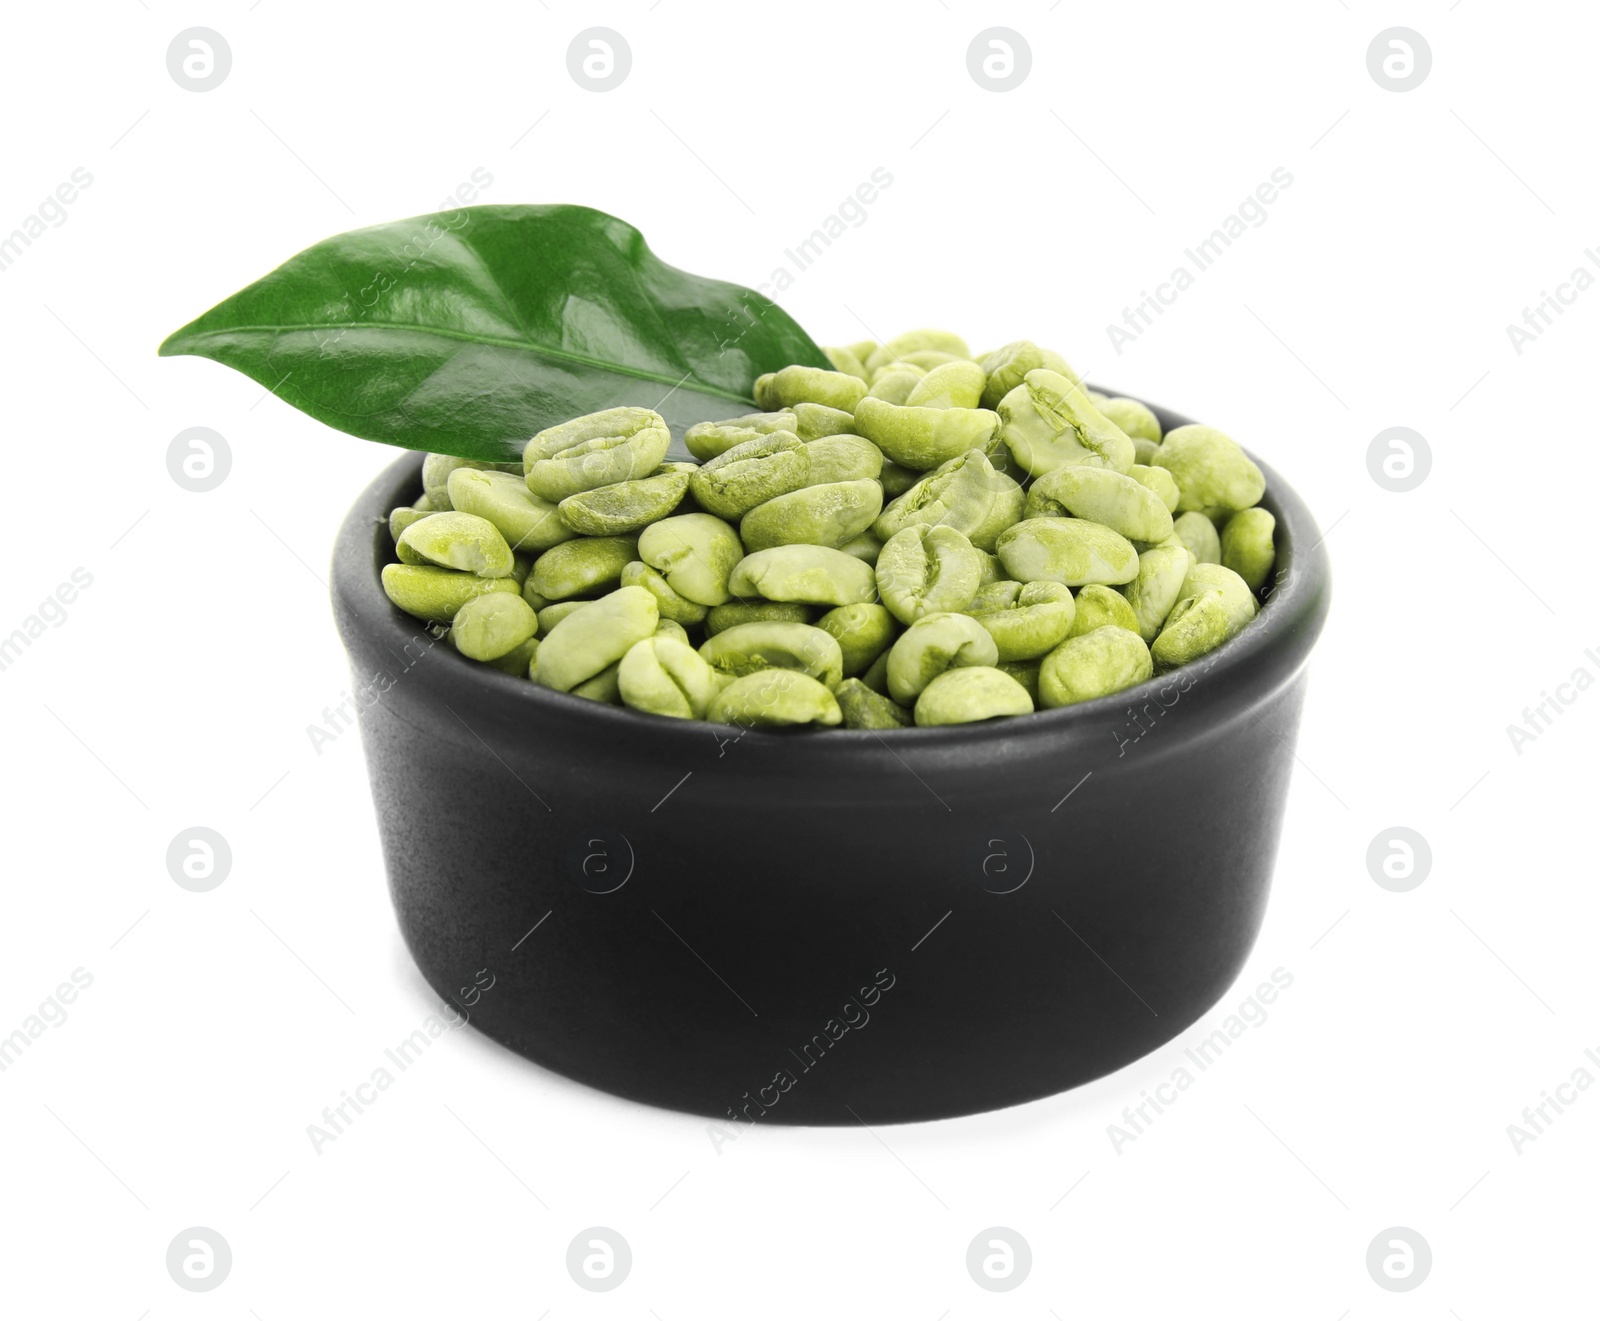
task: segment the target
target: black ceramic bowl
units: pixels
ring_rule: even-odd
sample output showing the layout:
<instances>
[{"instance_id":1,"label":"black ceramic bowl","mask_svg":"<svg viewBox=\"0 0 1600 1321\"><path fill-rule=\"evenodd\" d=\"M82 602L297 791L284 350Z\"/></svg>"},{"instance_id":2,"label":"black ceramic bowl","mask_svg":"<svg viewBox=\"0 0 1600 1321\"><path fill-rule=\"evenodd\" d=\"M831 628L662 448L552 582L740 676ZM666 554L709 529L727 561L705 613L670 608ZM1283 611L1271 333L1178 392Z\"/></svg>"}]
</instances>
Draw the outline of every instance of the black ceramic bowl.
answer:
<instances>
[{"instance_id":1,"label":"black ceramic bowl","mask_svg":"<svg viewBox=\"0 0 1600 1321\"><path fill-rule=\"evenodd\" d=\"M390 888L404 937L425 979L491 1037L545 1067L623 1097L729 1120L806 1124L890 1123L952 1116L1025 1102L1095 1079L1171 1040L1218 1002L1245 963L1263 917L1291 771L1308 658L1330 597L1327 560L1309 510L1269 467L1265 504L1277 517L1278 576L1257 621L1199 663L1106 699L1022 718L930 730L763 732L668 720L557 693L464 659L385 599L378 572L394 556L384 517L419 493L419 456L392 464L359 498L337 538L332 584L335 613L365 709L361 721ZM1156 408L1165 430L1187 420Z\"/></svg>"}]
</instances>

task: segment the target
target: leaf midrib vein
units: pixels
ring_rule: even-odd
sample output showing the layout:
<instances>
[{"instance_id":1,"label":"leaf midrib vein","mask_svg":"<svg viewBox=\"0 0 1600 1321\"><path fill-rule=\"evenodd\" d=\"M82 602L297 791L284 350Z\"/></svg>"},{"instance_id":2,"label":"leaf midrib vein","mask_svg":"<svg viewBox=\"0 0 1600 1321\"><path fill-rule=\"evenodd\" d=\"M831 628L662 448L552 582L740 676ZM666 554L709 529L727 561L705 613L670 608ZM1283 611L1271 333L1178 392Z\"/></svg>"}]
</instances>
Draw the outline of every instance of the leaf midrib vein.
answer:
<instances>
[{"instance_id":1,"label":"leaf midrib vein","mask_svg":"<svg viewBox=\"0 0 1600 1321\"><path fill-rule=\"evenodd\" d=\"M241 325L222 330L196 333L186 341L186 345L194 345L243 333L257 332L288 333L306 331L389 329L436 336L467 343L483 344L515 349L554 359L597 368L678 388L684 381L653 372L511 337L470 333L432 326L422 326L412 323L389 323L364 319L351 322L335 322ZM691 372L689 377L698 391L741 403L753 403L747 396L728 391L701 380Z\"/></svg>"}]
</instances>

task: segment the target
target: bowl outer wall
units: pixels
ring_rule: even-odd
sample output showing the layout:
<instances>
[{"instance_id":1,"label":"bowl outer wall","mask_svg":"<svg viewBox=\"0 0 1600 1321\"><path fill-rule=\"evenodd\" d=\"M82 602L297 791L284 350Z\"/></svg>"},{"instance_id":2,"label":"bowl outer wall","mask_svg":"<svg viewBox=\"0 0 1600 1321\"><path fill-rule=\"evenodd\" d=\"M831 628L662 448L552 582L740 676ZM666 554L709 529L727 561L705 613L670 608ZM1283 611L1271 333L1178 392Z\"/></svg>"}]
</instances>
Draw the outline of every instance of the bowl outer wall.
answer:
<instances>
[{"instance_id":1,"label":"bowl outer wall","mask_svg":"<svg viewBox=\"0 0 1600 1321\"><path fill-rule=\"evenodd\" d=\"M1115 1070L1171 1039L1217 1003L1246 961L1264 913L1292 764L1307 658L1325 619L1330 587L1326 555L1309 510L1267 465L1268 506L1278 519L1279 570L1269 602L1245 633L1195 664L1112 697L1034 716L937 730L772 732L671 721L556 693L464 659L386 601L377 572L393 555L385 515L418 491L419 455L386 468L351 509L335 546L332 583L335 614L365 705L360 719L393 902L407 946L430 985L490 1036L544 1066L621 1096L716 1117L813 1124L901 1122L975 1112L1046 1096ZM1187 420L1157 408L1164 431Z\"/></svg>"}]
</instances>

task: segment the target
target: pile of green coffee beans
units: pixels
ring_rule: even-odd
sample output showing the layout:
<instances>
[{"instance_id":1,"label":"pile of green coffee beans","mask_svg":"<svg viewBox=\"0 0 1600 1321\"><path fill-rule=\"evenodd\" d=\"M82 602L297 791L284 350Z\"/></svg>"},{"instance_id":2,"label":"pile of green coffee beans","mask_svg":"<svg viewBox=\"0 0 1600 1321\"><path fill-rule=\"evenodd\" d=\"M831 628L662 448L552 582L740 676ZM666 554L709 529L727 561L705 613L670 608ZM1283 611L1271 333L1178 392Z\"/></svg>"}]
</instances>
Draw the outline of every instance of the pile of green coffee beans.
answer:
<instances>
[{"instance_id":1,"label":"pile of green coffee beans","mask_svg":"<svg viewBox=\"0 0 1600 1321\"><path fill-rule=\"evenodd\" d=\"M1212 651L1250 623L1274 562L1274 515L1260 507L1265 478L1236 442L1214 428L1190 424L1166 433L1144 404L1090 392L1060 356L1021 340L976 359L953 333L924 330L827 351L835 370L791 365L754 383L760 413L690 427L683 440L697 462L668 462L669 429L653 410L618 406L536 434L519 464L482 464L434 454L423 463L424 495L388 518L399 561L383 568L382 584L396 607L442 625L460 654L556 690L663 716L754 726L824 725L877 730L962 723L1074 704L1111 694Z\"/></svg>"}]
</instances>

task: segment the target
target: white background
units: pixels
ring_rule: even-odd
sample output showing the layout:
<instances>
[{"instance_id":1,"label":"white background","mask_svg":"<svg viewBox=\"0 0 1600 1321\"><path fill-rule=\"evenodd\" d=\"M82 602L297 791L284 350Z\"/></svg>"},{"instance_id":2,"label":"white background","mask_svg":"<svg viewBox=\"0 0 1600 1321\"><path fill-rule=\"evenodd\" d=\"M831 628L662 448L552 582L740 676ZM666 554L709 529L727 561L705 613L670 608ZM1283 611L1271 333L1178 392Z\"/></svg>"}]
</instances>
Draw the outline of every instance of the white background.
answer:
<instances>
[{"instance_id":1,"label":"white background","mask_svg":"<svg viewBox=\"0 0 1600 1321\"><path fill-rule=\"evenodd\" d=\"M1599 678L1591 395L1600 292L1586 292L1519 355L1505 331L1600 245L1592 62L1600 24L1586 7L1432 3L1034 4L405 4L107 2L9 7L0 58L5 120L0 235L82 166L94 181L0 278L9 473L0 636L82 567L94 582L5 672L7 879L0 943L0 1034L19 1028L77 967L94 982L0 1077L2 1311L12 1316L295 1317L997 1316L1487 1317L1591 1313L1600 1088L1586 1092L1519 1153L1506 1128L1600 1050L1593 822L1598 692L1590 688L1519 754L1506 728L1580 666ZM325 429L215 363L154 356L161 337L306 245L341 230L432 210L479 166L493 176L482 202L581 202L627 217L668 262L754 286L880 165L893 185L780 300L823 343L948 324L980 349L1024 335L1059 349L1088 377L1221 426L1289 476L1328 529L1337 599L1315 666L1270 913L1247 972L1210 1017L1166 1049L1077 1092L981 1118L872 1131L759 1127L717 1153L702 1120L613 1100L531 1066L466 1030L447 1036L321 1155L305 1131L437 1005L403 952L389 909L358 735L313 750L306 730L349 684L322 582L338 519L390 450ZM1106 1130L1278 966L1295 979L1257 1027L1120 1153ZM1105 330L1281 165L1294 182L1222 259L1119 356ZM215 1293L184 1293L165 1271L166 1245L186 1226L213 1227L232 1245L233 1272ZM580 1291L563 1265L568 1241L592 1224L625 1234L635 1266L614 1293ZM1364 1264L1369 1241L1390 1225L1415 1229L1433 1248L1432 1275L1413 1293L1380 1290ZM997 1224L1030 1241L1033 1274L1013 1293L982 1292L964 1267L968 1241ZM196 824L222 832L234 854L225 884L193 895L168 878L168 841ZM567 43L592 24L624 34L634 67L615 92L584 91L566 72ZM186 493L167 476L166 446L191 425L223 433L234 467L214 492ZM965 67L973 35L1001 23L1026 37L1033 70L1014 92L980 89ZM1368 43L1395 24L1424 34L1434 67L1416 91L1387 92L1367 72ZM1368 475L1368 443L1388 426L1416 428L1433 451L1427 481L1394 495ZM234 66L215 91L188 92L167 73L167 45L195 24L225 36ZM1422 832L1434 856L1424 884L1397 895L1368 874L1368 844L1396 824Z\"/></svg>"}]
</instances>

